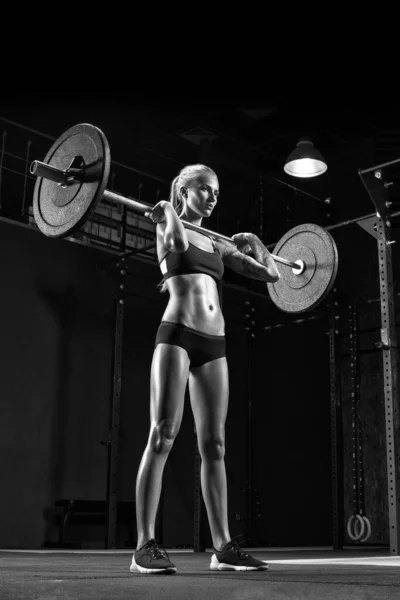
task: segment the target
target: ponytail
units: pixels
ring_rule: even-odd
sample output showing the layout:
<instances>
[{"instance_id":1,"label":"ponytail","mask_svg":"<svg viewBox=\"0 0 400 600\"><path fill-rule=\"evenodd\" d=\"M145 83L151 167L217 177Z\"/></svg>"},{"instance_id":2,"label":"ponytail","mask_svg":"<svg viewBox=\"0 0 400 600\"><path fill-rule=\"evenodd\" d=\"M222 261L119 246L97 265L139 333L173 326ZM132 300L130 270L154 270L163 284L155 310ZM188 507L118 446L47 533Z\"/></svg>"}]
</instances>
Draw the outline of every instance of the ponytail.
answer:
<instances>
[{"instance_id":1,"label":"ponytail","mask_svg":"<svg viewBox=\"0 0 400 600\"><path fill-rule=\"evenodd\" d=\"M178 186L178 182L180 178L180 173L172 181L170 190L169 201L172 205L176 212L179 217L182 212L184 207L179 191Z\"/></svg>"}]
</instances>

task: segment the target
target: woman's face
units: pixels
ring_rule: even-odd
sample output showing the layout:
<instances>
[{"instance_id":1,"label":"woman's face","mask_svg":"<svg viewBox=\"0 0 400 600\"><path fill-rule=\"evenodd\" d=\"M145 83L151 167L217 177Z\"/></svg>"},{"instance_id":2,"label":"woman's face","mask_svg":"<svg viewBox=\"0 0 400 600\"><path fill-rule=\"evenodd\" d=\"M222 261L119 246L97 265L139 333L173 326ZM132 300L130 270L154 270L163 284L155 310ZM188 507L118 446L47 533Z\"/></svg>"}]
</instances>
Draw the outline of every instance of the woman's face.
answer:
<instances>
[{"instance_id":1,"label":"woman's face","mask_svg":"<svg viewBox=\"0 0 400 600\"><path fill-rule=\"evenodd\" d=\"M219 193L219 188L218 179L214 176L210 174L202 174L186 185L185 190L186 195L184 195L185 205L184 213L188 214L193 214L200 217L209 217L217 202Z\"/></svg>"}]
</instances>

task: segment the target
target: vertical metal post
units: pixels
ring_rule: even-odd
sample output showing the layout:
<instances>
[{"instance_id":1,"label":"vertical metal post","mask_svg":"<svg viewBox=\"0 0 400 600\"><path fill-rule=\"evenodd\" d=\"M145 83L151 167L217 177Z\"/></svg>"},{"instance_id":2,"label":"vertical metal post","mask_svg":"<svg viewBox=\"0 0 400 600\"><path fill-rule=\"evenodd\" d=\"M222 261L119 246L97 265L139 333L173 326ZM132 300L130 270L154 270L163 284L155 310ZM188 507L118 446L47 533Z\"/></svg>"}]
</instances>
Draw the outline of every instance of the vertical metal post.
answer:
<instances>
[{"instance_id":1,"label":"vertical metal post","mask_svg":"<svg viewBox=\"0 0 400 600\"><path fill-rule=\"evenodd\" d=\"M340 394L338 393L337 378L336 344L337 334L337 321L338 315L335 309L336 304L334 302L329 315L329 328L328 335L329 339L330 395L331 465L332 491L332 537L334 550L343 548L344 534L343 482L342 421L342 410Z\"/></svg>"},{"instance_id":2,"label":"vertical metal post","mask_svg":"<svg viewBox=\"0 0 400 600\"><path fill-rule=\"evenodd\" d=\"M247 408L248 406L247 415L247 518L249 543L252 544L252 539L253 501L252 486L253 482L252 463L252 338L254 337L254 333L248 333L247 356L247 379L248 397Z\"/></svg>"},{"instance_id":3,"label":"vertical metal post","mask_svg":"<svg viewBox=\"0 0 400 600\"><path fill-rule=\"evenodd\" d=\"M253 504L253 439L253 429L252 425L253 411L253 406L252 397L253 393L252 384L252 363L253 341L255 337L255 310L250 301L246 301L245 304L246 315L245 313L246 323L245 329L247 333L247 414L247 480L245 488L247 495L247 533L250 543L252 543L253 537L253 521L254 517Z\"/></svg>"},{"instance_id":4,"label":"vertical metal post","mask_svg":"<svg viewBox=\"0 0 400 600\"><path fill-rule=\"evenodd\" d=\"M263 186L264 182L262 173L260 173L260 185L259 206L259 237L261 241L263 241L264 227L264 207Z\"/></svg>"},{"instance_id":5,"label":"vertical metal post","mask_svg":"<svg viewBox=\"0 0 400 600\"><path fill-rule=\"evenodd\" d=\"M124 205L122 210L121 221L121 233L120 248L121 252L125 252L126 250L126 246L127 224L127 206Z\"/></svg>"},{"instance_id":6,"label":"vertical metal post","mask_svg":"<svg viewBox=\"0 0 400 600\"><path fill-rule=\"evenodd\" d=\"M397 466L399 443L399 421L396 354L397 349L395 318L392 257L391 244L395 242L391 238L390 208L391 203L388 199L387 188L389 184L383 181L381 168L385 167L389 163L358 171L361 179L375 206L377 213L376 229L377 235L381 314L381 341L379 345L382 350L385 414L387 469L390 555L398 555L400 547L399 495L400 487L400 474ZM399 159L390 163L399 162Z\"/></svg>"},{"instance_id":7,"label":"vertical metal post","mask_svg":"<svg viewBox=\"0 0 400 600\"><path fill-rule=\"evenodd\" d=\"M362 516L365 515L364 480L363 455L363 442L361 418L360 407L361 396L360 387L360 369L359 346L359 317L357 305L351 304L349 308L350 351L350 367L351 389L352 427L353 478L353 514Z\"/></svg>"},{"instance_id":8,"label":"vertical metal post","mask_svg":"<svg viewBox=\"0 0 400 600\"><path fill-rule=\"evenodd\" d=\"M108 215L111 222L111 223L108 229L108 241L111 248L113 244L113 228L112 223L114 219L113 209L114 209L115 204L111 202L109 204L109 208ZM114 172L113 171L110 175L109 182L109 188L111 191L115 191L115 176L116 176Z\"/></svg>"},{"instance_id":9,"label":"vertical metal post","mask_svg":"<svg viewBox=\"0 0 400 600\"><path fill-rule=\"evenodd\" d=\"M21 216L24 216L25 212L26 197L27 187L28 176L29 172L30 160L29 161L30 149L32 144L31 140L28 140L26 150L25 165L24 182L24 186L22 203L21 212Z\"/></svg>"},{"instance_id":10,"label":"vertical metal post","mask_svg":"<svg viewBox=\"0 0 400 600\"><path fill-rule=\"evenodd\" d=\"M387 225L381 219L378 224L378 242L379 272L381 303L381 342L383 365L386 437L389 520L390 553L398 556L400 547L399 499L400 483L400 476L397 466L399 442L399 423L396 356L397 350L395 322L393 280L392 255L389 236L386 230Z\"/></svg>"},{"instance_id":11,"label":"vertical metal post","mask_svg":"<svg viewBox=\"0 0 400 600\"><path fill-rule=\"evenodd\" d=\"M114 348L113 367L113 381L112 398L110 410L109 440L108 449L107 497L106 524L106 548L116 548L117 501L117 482L120 424L120 410L121 400L122 378L123 336L124 310L125 264L125 260L121 259L117 265L119 271L117 280L118 282L118 292L116 297L115 318Z\"/></svg>"}]
</instances>

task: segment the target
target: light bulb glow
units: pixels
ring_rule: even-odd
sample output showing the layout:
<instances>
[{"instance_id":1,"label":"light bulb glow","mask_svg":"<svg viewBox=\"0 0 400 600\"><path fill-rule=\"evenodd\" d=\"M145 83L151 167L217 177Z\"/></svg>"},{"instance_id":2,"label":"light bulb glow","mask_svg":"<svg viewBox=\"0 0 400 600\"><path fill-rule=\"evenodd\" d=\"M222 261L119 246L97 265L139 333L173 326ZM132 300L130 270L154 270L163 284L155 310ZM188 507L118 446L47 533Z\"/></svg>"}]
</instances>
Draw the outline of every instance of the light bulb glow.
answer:
<instances>
[{"instance_id":1,"label":"light bulb glow","mask_svg":"<svg viewBox=\"0 0 400 600\"><path fill-rule=\"evenodd\" d=\"M284 171L289 175L301 178L308 178L317 176L323 174L327 169L327 165L323 162L319 160L310 158L303 158L290 161L284 167Z\"/></svg>"}]
</instances>

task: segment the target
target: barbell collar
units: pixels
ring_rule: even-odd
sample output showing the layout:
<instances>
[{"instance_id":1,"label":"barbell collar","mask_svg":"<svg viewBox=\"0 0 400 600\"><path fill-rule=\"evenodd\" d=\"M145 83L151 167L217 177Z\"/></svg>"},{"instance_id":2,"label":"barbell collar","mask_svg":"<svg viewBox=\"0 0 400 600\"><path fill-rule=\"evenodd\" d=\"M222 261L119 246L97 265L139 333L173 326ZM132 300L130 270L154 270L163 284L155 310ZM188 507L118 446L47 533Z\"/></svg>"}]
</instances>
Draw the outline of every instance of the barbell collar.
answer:
<instances>
[{"instance_id":1,"label":"barbell collar","mask_svg":"<svg viewBox=\"0 0 400 600\"><path fill-rule=\"evenodd\" d=\"M30 173L38 177L45 178L54 182L61 184L66 184L68 176L66 171L59 169L41 161L36 160L31 163L30 169Z\"/></svg>"}]
</instances>

